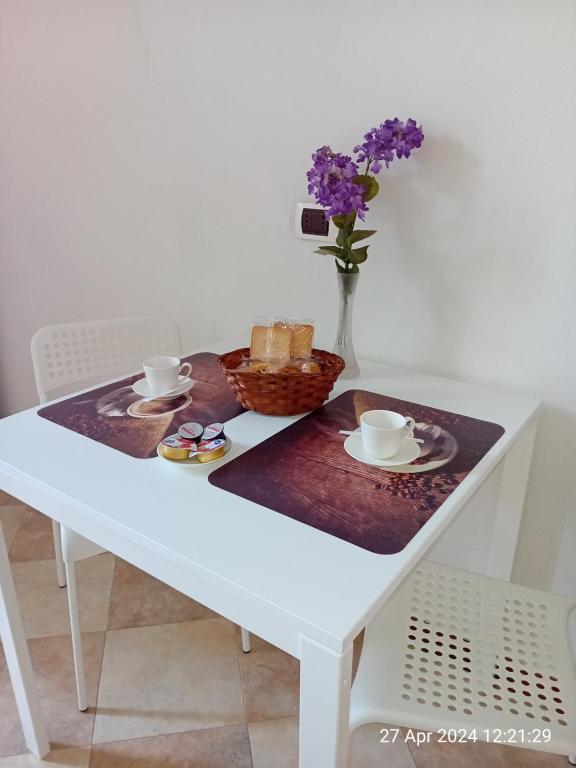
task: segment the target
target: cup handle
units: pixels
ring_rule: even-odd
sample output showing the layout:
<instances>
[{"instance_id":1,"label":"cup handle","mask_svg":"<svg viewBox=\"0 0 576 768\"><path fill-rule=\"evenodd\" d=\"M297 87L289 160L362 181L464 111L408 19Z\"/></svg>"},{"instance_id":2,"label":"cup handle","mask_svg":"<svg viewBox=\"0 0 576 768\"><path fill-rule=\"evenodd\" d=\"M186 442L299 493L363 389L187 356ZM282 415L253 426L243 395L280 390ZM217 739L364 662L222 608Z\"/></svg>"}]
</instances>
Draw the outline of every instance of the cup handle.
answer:
<instances>
[{"instance_id":1,"label":"cup handle","mask_svg":"<svg viewBox=\"0 0 576 768\"><path fill-rule=\"evenodd\" d=\"M414 435L415 421L412 417L405 417L406 423L404 428L405 430L405 438L412 439Z\"/></svg>"},{"instance_id":2,"label":"cup handle","mask_svg":"<svg viewBox=\"0 0 576 768\"><path fill-rule=\"evenodd\" d=\"M189 377L192 370L192 365L188 362L186 362L181 365L179 372L179 374L185 376L185 377Z\"/></svg>"}]
</instances>

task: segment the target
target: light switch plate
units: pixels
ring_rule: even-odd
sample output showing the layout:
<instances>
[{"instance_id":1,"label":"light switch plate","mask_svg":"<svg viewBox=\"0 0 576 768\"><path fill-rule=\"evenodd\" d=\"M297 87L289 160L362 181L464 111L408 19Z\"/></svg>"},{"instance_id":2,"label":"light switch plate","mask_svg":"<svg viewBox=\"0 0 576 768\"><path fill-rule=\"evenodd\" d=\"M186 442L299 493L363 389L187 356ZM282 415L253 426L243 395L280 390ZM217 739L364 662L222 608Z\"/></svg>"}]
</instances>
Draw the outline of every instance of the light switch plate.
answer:
<instances>
[{"instance_id":1,"label":"light switch plate","mask_svg":"<svg viewBox=\"0 0 576 768\"><path fill-rule=\"evenodd\" d=\"M337 229L331 220L327 221L328 227L324 225L325 218L323 213L326 209L316 203L308 202L303 203L297 203L295 211L295 231L298 238L312 240L326 244L334 244L338 233ZM310 229L327 229L326 234L314 233L310 233Z\"/></svg>"}]
</instances>

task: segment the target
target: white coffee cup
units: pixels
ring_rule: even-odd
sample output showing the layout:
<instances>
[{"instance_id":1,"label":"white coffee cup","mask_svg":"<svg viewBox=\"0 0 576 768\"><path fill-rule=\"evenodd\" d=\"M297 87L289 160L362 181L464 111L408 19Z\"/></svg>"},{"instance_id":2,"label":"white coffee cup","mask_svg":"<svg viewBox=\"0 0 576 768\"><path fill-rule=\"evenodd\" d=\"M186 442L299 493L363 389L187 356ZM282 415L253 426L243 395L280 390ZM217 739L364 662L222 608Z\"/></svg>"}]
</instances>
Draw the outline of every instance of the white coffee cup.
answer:
<instances>
[{"instance_id":1,"label":"white coffee cup","mask_svg":"<svg viewBox=\"0 0 576 768\"><path fill-rule=\"evenodd\" d=\"M145 375L149 390L151 394L159 394L170 391L176 388L179 382L179 375L189 376L193 367L188 362L181 364L180 359L176 357L166 356L156 356L148 358L143 361L143 366Z\"/></svg>"},{"instance_id":2,"label":"white coffee cup","mask_svg":"<svg viewBox=\"0 0 576 768\"><path fill-rule=\"evenodd\" d=\"M372 458L381 459L390 458L398 452L402 440L408 437L412 437L415 424L414 419L392 411L384 410L369 410L362 414L360 420L360 428L364 452Z\"/></svg>"}]
</instances>

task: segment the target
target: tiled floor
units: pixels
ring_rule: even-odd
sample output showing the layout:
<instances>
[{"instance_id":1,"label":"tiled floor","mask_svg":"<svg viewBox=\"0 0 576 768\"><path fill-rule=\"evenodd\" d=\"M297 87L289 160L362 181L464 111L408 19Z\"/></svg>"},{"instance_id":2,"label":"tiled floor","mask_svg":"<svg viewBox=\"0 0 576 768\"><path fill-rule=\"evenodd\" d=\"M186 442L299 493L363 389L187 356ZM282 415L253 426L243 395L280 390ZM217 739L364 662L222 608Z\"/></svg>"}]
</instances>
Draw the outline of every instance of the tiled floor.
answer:
<instances>
[{"instance_id":1,"label":"tiled floor","mask_svg":"<svg viewBox=\"0 0 576 768\"><path fill-rule=\"evenodd\" d=\"M78 572L89 706L87 713L77 711L65 592L56 586L50 522L37 512L0 492L0 511L53 751L44 763L27 754L3 658L0 650L0 768L34 768L44 765L91 768L297 768L299 662L254 636L252 653L241 653L239 630L234 625L108 553L79 563ZM418 748L403 742L379 744L379 725L362 728L353 735L351 768L566 768L566 759L523 750L478 744L451 746L434 744Z\"/></svg>"}]
</instances>

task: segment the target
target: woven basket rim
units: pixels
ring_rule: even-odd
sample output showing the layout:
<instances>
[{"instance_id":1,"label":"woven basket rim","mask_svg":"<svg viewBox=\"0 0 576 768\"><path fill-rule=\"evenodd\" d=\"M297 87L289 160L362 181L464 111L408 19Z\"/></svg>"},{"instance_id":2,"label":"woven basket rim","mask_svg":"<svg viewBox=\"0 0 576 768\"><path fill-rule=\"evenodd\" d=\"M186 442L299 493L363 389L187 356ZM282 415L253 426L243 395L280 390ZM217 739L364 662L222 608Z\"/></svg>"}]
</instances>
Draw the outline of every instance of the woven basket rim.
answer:
<instances>
[{"instance_id":1,"label":"woven basket rim","mask_svg":"<svg viewBox=\"0 0 576 768\"><path fill-rule=\"evenodd\" d=\"M224 353L219 356L219 363L225 372L235 375L239 375L262 380L263 376L270 377L286 378L292 380L298 376L304 376L308 379L320 377L324 377L333 371L324 371L305 373L300 372L294 373L285 373L279 372L263 374L258 372L250 371L239 371L235 368L228 368L223 361L223 357L240 353L249 353L245 356L249 357L250 347L243 347ZM342 357L334 353L319 349L312 348L312 355L320 353L324 356L331 358L330 362L336 365L340 362L342 371L345 366L345 362Z\"/></svg>"}]
</instances>

